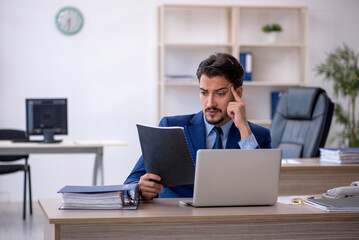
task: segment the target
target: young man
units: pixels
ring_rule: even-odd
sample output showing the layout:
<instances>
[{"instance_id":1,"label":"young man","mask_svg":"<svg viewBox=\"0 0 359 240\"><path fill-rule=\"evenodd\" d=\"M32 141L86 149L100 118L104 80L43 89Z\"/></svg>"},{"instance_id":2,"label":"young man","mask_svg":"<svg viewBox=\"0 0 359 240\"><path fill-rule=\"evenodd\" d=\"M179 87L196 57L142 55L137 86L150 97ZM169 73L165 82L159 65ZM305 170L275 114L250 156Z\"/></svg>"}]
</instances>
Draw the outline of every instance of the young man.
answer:
<instances>
[{"instance_id":1,"label":"young man","mask_svg":"<svg viewBox=\"0 0 359 240\"><path fill-rule=\"evenodd\" d=\"M251 123L247 121L245 105L241 99L243 92L243 87L244 69L235 57L225 53L217 53L210 56L199 64L197 75L199 82L202 110L196 114L168 117L164 117L160 122L159 126L186 126L189 132L190 140L195 152L199 149L221 148L232 149L242 149L271 148L271 139L269 130ZM124 183L139 183L140 192L143 199L150 199L154 197L193 197L193 185L188 185L166 188L152 180L161 180L160 176L150 173L146 173L142 155Z\"/></svg>"}]
</instances>

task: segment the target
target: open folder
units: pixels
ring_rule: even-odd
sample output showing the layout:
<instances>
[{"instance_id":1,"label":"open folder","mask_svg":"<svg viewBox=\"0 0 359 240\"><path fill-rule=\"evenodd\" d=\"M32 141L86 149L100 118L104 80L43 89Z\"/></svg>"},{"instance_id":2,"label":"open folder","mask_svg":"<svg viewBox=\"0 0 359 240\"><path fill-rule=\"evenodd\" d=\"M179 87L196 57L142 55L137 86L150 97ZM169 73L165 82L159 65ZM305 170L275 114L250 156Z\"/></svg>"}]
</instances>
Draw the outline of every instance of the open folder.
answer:
<instances>
[{"instance_id":1,"label":"open folder","mask_svg":"<svg viewBox=\"0 0 359 240\"><path fill-rule=\"evenodd\" d=\"M192 152L183 127L154 127L137 124L138 131L146 172L155 174L161 177L160 183L165 187L170 187L189 184L194 184L194 178L195 168L192 156Z\"/></svg>"}]
</instances>

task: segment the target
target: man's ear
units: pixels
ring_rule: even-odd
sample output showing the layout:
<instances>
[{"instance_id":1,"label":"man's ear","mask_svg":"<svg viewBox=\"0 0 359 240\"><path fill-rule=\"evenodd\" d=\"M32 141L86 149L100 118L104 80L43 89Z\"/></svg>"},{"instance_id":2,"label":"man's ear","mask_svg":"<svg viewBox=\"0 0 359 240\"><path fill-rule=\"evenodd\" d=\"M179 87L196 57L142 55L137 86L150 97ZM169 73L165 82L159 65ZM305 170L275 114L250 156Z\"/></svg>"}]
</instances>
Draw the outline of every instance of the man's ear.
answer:
<instances>
[{"instance_id":1,"label":"man's ear","mask_svg":"<svg viewBox=\"0 0 359 240\"><path fill-rule=\"evenodd\" d=\"M238 87L236 90L235 90L240 98L242 98L243 92L243 86Z\"/></svg>"}]
</instances>

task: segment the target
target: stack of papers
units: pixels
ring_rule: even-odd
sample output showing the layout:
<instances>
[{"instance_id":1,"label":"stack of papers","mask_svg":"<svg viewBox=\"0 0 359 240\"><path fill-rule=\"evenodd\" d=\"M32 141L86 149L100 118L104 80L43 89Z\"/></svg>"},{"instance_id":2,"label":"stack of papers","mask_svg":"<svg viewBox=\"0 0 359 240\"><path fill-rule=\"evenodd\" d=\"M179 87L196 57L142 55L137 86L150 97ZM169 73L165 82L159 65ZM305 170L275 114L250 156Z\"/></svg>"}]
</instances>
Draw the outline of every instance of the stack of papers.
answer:
<instances>
[{"instance_id":1,"label":"stack of papers","mask_svg":"<svg viewBox=\"0 0 359 240\"><path fill-rule=\"evenodd\" d=\"M177 82L182 81L196 82L197 79L195 75L185 75L187 74L182 75L170 74L166 74L165 77L165 81L179 81Z\"/></svg>"},{"instance_id":2,"label":"stack of papers","mask_svg":"<svg viewBox=\"0 0 359 240\"><path fill-rule=\"evenodd\" d=\"M325 210L329 212L359 212L359 197L346 197L348 198L328 199L309 199L305 201L305 204L315 207L319 209Z\"/></svg>"},{"instance_id":3,"label":"stack of papers","mask_svg":"<svg viewBox=\"0 0 359 240\"><path fill-rule=\"evenodd\" d=\"M320 160L321 162L332 163L359 163L359 148L320 148Z\"/></svg>"},{"instance_id":4,"label":"stack of papers","mask_svg":"<svg viewBox=\"0 0 359 240\"><path fill-rule=\"evenodd\" d=\"M66 186L57 192L62 194L62 204L60 208L62 210L74 209L78 210L82 209L85 210L103 210L107 209L120 210L126 210L124 209L132 210L137 209L138 205L138 184L129 184L125 185L119 185L97 186Z\"/></svg>"}]
</instances>

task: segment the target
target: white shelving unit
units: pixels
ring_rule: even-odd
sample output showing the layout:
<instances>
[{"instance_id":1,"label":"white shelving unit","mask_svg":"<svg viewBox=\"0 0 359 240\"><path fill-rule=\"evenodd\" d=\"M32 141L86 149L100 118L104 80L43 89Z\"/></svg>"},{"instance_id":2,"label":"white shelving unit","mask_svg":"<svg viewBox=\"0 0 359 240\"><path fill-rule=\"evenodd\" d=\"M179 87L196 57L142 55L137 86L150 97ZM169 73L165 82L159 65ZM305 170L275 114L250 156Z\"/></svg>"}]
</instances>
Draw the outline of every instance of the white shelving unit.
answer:
<instances>
[{"instance_id":1,"label":"white shelving unit","mask_svg":"<svg viewBox=\"0 0 359 240\"><path fill-rule=\"evenodd\" d=\"M293 86L306 86L308 82L308 9L304 7L278 7L226 6L161 5L159 11L158 52L159 56L158 83L158 118L168 115L184 114L198 112L201 108L199 98L198 81L195 74L199 63L214 52L227 52L239 58L239 52L251 52L253 56L253 66L252 81L245 81L243 99L247 106L247 116L250 121L268 127L271 123L271 92L285 90ZM279 23L284 30L279 35L278 41L273 44L268 43L265 33L261 30L264 24Z\"/></svg>"}]
</instances>

